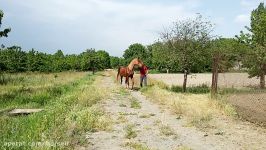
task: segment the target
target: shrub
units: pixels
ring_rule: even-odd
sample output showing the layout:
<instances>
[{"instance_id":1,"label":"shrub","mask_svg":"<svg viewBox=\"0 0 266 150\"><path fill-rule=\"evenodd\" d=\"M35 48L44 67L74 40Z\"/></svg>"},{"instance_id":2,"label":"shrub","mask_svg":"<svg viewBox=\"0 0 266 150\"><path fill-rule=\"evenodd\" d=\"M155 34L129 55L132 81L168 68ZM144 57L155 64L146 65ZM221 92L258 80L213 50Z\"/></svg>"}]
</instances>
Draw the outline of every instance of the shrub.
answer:
<instances>
[{"instance_id":1,"label":"shrub","mask_svg":"<svg viewBox=\"0 0 266 150\"><path fill-rule=\"evenodd\" d=\"M199 94L204 93L208 93L210 92L210 88L205 84L201 84L201 85L189 87L187 87L187 92L190 93ZM171 91L177 92L180 93L178 92L183 92L183 88L180 86L172 86L171 89Z\"/></svg>"}]
</instances>

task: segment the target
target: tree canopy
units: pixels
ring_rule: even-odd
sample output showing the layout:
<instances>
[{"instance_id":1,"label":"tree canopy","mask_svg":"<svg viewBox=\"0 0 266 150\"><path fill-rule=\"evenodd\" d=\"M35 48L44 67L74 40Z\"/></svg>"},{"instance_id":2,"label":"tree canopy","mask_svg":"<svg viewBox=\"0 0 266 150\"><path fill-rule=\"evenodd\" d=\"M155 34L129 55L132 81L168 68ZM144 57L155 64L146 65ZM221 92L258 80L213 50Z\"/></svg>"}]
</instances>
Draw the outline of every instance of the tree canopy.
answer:
<instances>
[{"instance_id":1,"label":"tree canopy","mask_svg":"<svg viewBox=\"0 0 266 150\"><path fill-rule=\"evenodd\" d=\"M11 30L11 28L7 28L1 31L0 29L0 38L3 37L8 37L8 34ZM0 10L0 28L2 24L2 20L4 16L4 14L2 10Z\"/></svg>"},{"instance_id":2,"label":"tree canopy","mask_svg":"<svg viewBox=\"0 0 266 150\"><path fill-rule=\"evenodd\" d=\"M133 44L132 44L128 47L129 48L125 50L123 56L125 60L126 65L130 63L130 61L134 59L135 58L139 58L143 61L145 62L145 61L148 57L148 55L146 47L141 44L137 43Z\"/></svg>"},{"instance_id":3,"label":"tree canopy","mask_svg":"<svg viewBox=\"0 0 266 150\"><path fill-rule=\"evenodd\" d=\"M194 66L201 63L201 61L205 60L204 56L204 52L207 48L210 41L212 37L211 33L213 29L213 25L208 21L204 20L201 15L199 15L194 19L189 19L181 21L178 21L174 22L172 27L171 27L167 30L161 33L164 44L165 42L166 49L170 50L171 51L164 54L166 55L170 55L170 57L169 61L172 61L177 62L181 71L184 72L184 77L183 90L186 91L186 82L187 82L186 78L188 73L190 73L193 67Z\"/></svg>"},{"instance_id":4,"label":"tree canopy","mask_svg":"<svg viewBox=\"0 0 266 150\"><path fill-rule=\"evenodd\" d=\"M258 7L254 10L251 13L251 22L250 27L245 27L247 28L249 32L248 33L244 33L243 31L240 32L240 36L237 36L238 39L240 43L244 44L248 47L242 49L244 49L247 51L243 51L245 54L245 59L243 60L243 64L248 70L250 77L252 77L256 76L260 77L260 86L261 88L265 88L265 84L266 64L266 8L264 4L265 3L260 3Z\"/></svg>"},{"instance_id":5,"label":"tree canopy","mask_svg":"<svg viewBox=\"0 0 266 150\"><path fill-rule=\"evenodd\" d=\"M37 51L33 49L27 52L22 50L21 47L15 46L6 48L0 49L0 61L1 63L0 68L2 71L11 72L37 71L42 72L58 72L70 70L85 71L93 71L102 70L110 67L110 58L108 53L104 50L96 51L93 49L89 49L82 53L78 55L74 54L68 55L64 55L62 50L58 50L55 54L48 54L41 52Z\"/></svg>"}]
</instances>

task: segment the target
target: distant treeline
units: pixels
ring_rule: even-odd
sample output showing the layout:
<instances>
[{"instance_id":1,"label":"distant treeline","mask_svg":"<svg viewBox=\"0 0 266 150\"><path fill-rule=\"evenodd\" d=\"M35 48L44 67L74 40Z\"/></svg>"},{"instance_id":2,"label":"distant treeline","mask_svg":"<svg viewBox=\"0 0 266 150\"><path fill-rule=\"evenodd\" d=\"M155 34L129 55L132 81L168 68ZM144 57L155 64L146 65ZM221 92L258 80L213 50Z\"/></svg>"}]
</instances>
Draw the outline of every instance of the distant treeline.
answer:
<instances>
[{"instance_id":1,"label":"distant treeline","mask_svg":"<svg viewBox=\"0 0 266 150\"><path fill-rule=\"evenodd\" d=\"M38 51L33 49L28 51L22 50L22 48L18 46L14 46L0 49L0 70L7 72L24 72L28 71L47 72L58 72L71 70L80 71L97 71L110 68L117 68L120 66L127 66L133 58L139 57L150 69L153 69L159 72L166 72L167 69L170 72L182 72L179 62L172 58L174 56L167 53L169 52L163 42L157 42L153 44L146 46L138 43L132 44L124 51L123 57L118 57L110 56L109 53L103 50L88 49L80 54L64 54L62 50L58 50L55 54L49 54ZM194 59L192 67L191 72L210 72L211 68L212 60L210 55L207 51L199 56L197 57L201 59ZM232 44L233 39L225 39L228 43ZM236 60L234 58L233 64ZM177 57L179 55L174 55Z\"/></svg>"},{"instance_id":2,"label":"distant treeline","mask_svg":"<svg viewBox=\"0 0 266 150\"><path fill-rule=\"evenodd\" d=\"M100 70L111 67L109 54L105 51L101 50L97 51L93 49L89 49L82 53L77 55L75 54L68 55L64 55L62 51L58 50L55 54L47 54L33 49L29 51L23 51L19 46L14 46L12 47L4 48L0 49L0 70L7 72L23 72L27 71L50 72L57 72L71 70L81 71L94 70Z\"/></svg>"}]
</instances>

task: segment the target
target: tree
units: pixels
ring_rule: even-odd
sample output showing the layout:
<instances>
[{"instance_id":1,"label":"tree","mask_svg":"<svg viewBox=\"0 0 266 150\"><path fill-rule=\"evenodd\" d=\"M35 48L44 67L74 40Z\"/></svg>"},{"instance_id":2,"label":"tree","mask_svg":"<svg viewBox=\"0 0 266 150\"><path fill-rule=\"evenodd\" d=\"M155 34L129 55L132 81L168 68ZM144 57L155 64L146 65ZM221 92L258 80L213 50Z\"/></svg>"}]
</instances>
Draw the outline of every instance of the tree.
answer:
<instances>
[{"instance_id":1,"label":"tree","mask_svg":"<svg viewBox=\"0 0 266 150\"><path fill-rule=\"evenodd\" d=\"M112 56L110 56L110 62L111 68L117 68L124 65L124 63L123 58L116 57Z\"/></svg>"},{"instance_id":2,"label":"tree","mask_svg":"<svg viewBox=\"0 0 266 150\"><path fill-rule=\"evenodd\" d=\"M5 66L5 70L11 72L22 72L27 70L27 53L21 50L21 47L17 46L13 46L11 47L6 48L8 49L1 50L1 61L4 65Z\"/></svg>"},{"instance_id":3,"label":"tree","mask_svg":"<svg viewBox=\"0 0 266 150\"><path fill-rule=\"evenodd\" d=\"M92 69L92 65L91 60L94 54L95 53L96 53L94 49L87 49L86 51L80 54L81 60L81 70L83 71L87 71Z\"/></svg>"},{"instance_id":4,"label":"tree","mask_svg":"<svg viewBox=\"0 0 266 150\"><path fill-rule=\"evenodd\" d=\"M57 52L53 55L54 59L53 57L54 61L53 59L54 64L53 62L54 68L53 66L54 71L58 71L60 72L66 70L65 58L64 54L63 54L62 50L57 50Z\"/></svg>"},{"instance_id":5,"label":"tree","mask_svg":"<svg viewBox=\"0 0 266 150\"><path fill-rule=\"evenodd\" d=\"M15 72L33 71L48 72L56 72L61 71L72 70L85 71L90 70L94 72L97 70L102 70L110 67L110 57L108 53L104 51L97 51L97 52L93 49L89 49L79 55L71 54L73 55L64 55L62 51L58 50L55 54L49 54L43 53L33 49L27 52L22 50L20 46L12 46L4 49L0 49L0 68L2 71Z\"/></svg>"},{"instance_id":6,"label":"tree","mask_svg":"<svg viewBox=\"0 0 266 150\"><path fill-rule=\"evenodd\" d=\"M66 55L65 58L65 62L68 67L67 71L68 70L81 70L80 61L79 56L74 54L70 54L72 55Z\"/></svg>"},{"instance_id":7,"label":"tree","mask_svg":"<svg viewBox=\"0 0 266 150\"><path fill-rule=\"evenodd\" d=\"M140 58L145 64L145 60L149 57L146 56L148 56L145 46L141 45L143 44L136 43L131 45L128 47L129 48L125 50L123 56L125 60L125 63L128 64L130 63L132 59L136 58Z\"/></svg>"},{"instance_id":8,"label":"tree","mask_svg":"<svg viewBox=\"0 0 266 150\"><path fill-rule=\"evenodd\" d=\"M166 46L163 42L157 42L151 45L152 49L152 61L153 67L161 72L168 72L169 70L173 72L177 72L179 70L179 66L177 62L173 59L170 58L174 56L171 55L171 49Z\"/></svg>"},{"instance_id":9,"label":"tree","mask_svg":"<svg viewBox=\"0 0 266 150\"><path fill-rule=\"evenodd\" d=\"M11 28L7 28L2 31L0 29L0 38L3 37L8 37L8 34L11 30ZM2 21L4 14L2 10L0 10L0 28L2 24Z\"/></svg>"},{"instance_id":10,"label":"tree","mask_svg":"<svg viewBox=\"0 0 266 150\"><path fill-rule=\"evenodd\" d=\"M37 61L39 60L36 60L36 54L37 52L33 49L29 51L27 55L27 70L30 71L37 71L38 70Z\"/></svg>"},{"instance_id":11,"label":"tree","mask_svg":"<svg viewBox=\"0 0 266 150\"><path fill-rule=\"evenodd\" d=\"M153 50L154 50L152 45L148 45L146 49L146 54L147 54L145 59L143 61L145 62L145 66L146 65L150 68L154 68L152 61L153 55Z\"/></svg>"},{"instance_id":12,"label":"tree","mask_svg":"<svg viewBox=\"0 0 266 150\"><path fill-rule=\"evenodd\" d=\"M0 29L0 38L5 37L7 37L9 32L11 31L11 28L7 28L2 31ZM1 59L0 60L1 60L0 63L0 72L5 69L6 69L6 67ZM0 28L2 24L2 21L4 14L2 10L0 10ZM1 46L3 48L4 47L3 45ZM1 51L1 48L0 49Z\"/></svg>"},{"instance_id":13,"label":"tree","mask_svg":"<svg viewBox=\"0 0 266 150\"><path fill-rule=\"evenodd\" d=\"M171 51L170 55L172 56L171 61L176 61L179 65L181 70L184 74L183 89L184 92L186 92L187 79L187 75L191 72L192 66L196 64L199 60L202 55L208 46L209 42L212 38L211 34L213 26L212 25L209 21L204 21L201 15L199 15L194 19L190 19L182 21L178 21L174 22L172 27L167 31L162 32L162 38L164 41L166 45Z\"/></svg>"},{"instance_id":14,"label":"tree","mask_svg":"<svg viewBox=\"0 0 266 150\"><path fill-rule=\"evenodd\" d=\"M96 52L96 56L98 60L98 69L101 70L106 69L111 67L110 62L110 58L109 54L105 51L104 50L100 50Z\"/></svg>"},{"instance_id":15,"label":"tree","mask_svg":"<svg viewBox=\"0 0 266 150\"><path fill-rule=\"evenodd\" d=\"M54 63L54 59L53 55L40 52L36 52L35 58L36 60L37 71L44 72L54 72L55 70L54 65L55 61Z\"/></svg>"},{"instance_id":16,"label":"tree","mask_svg":"<svg viewBox=\"0 0 266 150\"><path fill-rule=\"evenodd\" d=\"M235 63L238 59L238 53L235 51L238 51L237 42L235 39L225 38L220 38L212 41L209 49L210 51L210 55L212 55L208 58L212 58L212 76L211 95L212 97L216 96L217 91L218 87L218 73L229 69L233 67Z\"/></svg>"},{"instance_id":17,"label":"tree","mask_svg":"<svg viewBox=\"0 0 266 150\"><path fill-rule=\"evenodd\" d=\"M244 62L243 60L243 65L248 68L248 70L250 77L252 77L256 76L260 77L260 88L265 88L265 84L266 64L266 8L264 4L265 3L260 3L258 7L254 10L251 13L251 21L250 28L248 27L245 28L249 31L249 33L245 33L242 31L240 32L240 36L237 36L238 40L242 43L244 43L250 47L246 53L246 56Z\"/></svg>"},{"instance_id":18,"label":"tree","mask_svg":"<svg viewBox=\"0 0 266 150\"><path fill-rule=\"evenodd\" d=\"M101 50L97 51L94 50L96 49L88 49L80 55L81 59L81 70L86 71L86 70L90 70L94 72L93 73L98 70L102 70L105 69L110 68L110 58L109 54L105 51Z\"/></svg>"}]
</instances>

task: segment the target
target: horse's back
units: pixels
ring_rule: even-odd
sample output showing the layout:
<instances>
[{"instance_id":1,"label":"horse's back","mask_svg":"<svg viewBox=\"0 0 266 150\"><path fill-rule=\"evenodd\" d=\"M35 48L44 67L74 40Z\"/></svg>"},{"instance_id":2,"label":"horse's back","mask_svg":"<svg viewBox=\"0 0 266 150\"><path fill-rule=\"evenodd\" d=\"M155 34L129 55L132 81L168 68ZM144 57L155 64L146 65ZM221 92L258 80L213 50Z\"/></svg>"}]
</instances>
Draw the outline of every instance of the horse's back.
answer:
<instances>
[{"instance_id":1,"label":"horse's back","mask_svg":"<svg viewBox=\"0 0 266 150\"><path fill-rule=\"evenodd\" d=\"M129 71L127 67L121 67L120 66L119 71L120 76L124 77L128 76L129 77L133 77L134 73L134 71Z\"/></svg>"},{"instance_id":2,"label":"horse's back","mask_svg":"<svg viewBox=\"0 0 266 150\"><path fill-rule=\"evenodd\" d=\"M120 68L119 66L118 72L120 75L121 76L125 76L126 74L126 67L121 66Z\"/></svg>"}]
</instances>

